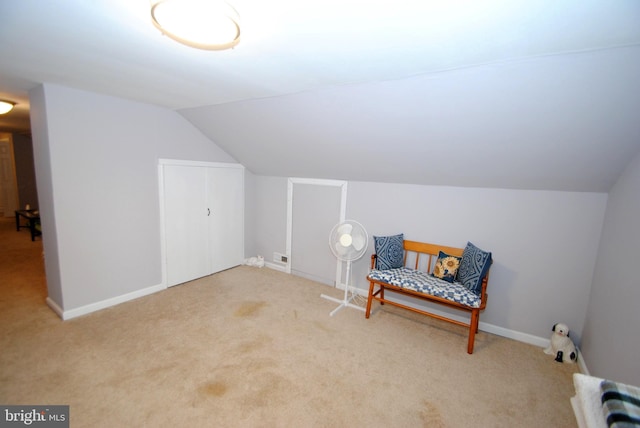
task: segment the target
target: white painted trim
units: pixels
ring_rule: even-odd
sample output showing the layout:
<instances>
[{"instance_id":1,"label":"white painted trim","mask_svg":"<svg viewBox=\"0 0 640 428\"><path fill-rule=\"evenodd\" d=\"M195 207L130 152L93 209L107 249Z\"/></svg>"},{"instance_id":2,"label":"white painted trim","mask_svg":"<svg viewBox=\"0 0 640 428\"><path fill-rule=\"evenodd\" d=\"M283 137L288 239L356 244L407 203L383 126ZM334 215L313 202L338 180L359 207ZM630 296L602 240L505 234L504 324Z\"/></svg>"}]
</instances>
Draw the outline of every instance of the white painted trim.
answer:
<instances>
[{"instance_id":1,"label":"white painted trim","mask_svg":"<svg viewBox=\"0 0 640 428\"><path fill-rule=\"evenodd\" d=\"M505 328L482 322L479 322L479 329L490 333L516 340L517 341L527 343L545 349L549 346L550 339L544 338L521 332Z\"/></svg>"},{"instance_id":2,"label":"white painted trim","mask_svg":"<svg viewBox=\"0 0 640 428\"><path fill-rule=\"evenodd\" d=\"M159 165L161 166L165 165L182 166L206 167L227 168L235 168L244 169L244 165L237 163L216 162L198 161L184 160L168 159L159 159Z\"/></svg>"},{"instance_id":3,"label":"white painted trim","mask_svg":"<svg viewBox=\"0 0 640 428\"><path fill-rule=\"evenodd\" d=\"M544 338L494 325L481 321L479 324L479 330L500 336L536 346L543 349L548 347L550 341L548 338ZM468 323L470 318L442 311L436 308L429 306L428 311L438 315L450 318L459 321ZM385 293L385 298L389 300L404 304L408 304L406 300L400 300L396 298L390 298ZM368 290L357 289L358 293L368 298Z\"/></svg>"},{"instance_id":4,"label":"white painted trim","mask_svg":"<svg viewBox=\"0 0 640 428\"><path fill-rule=\"evenodd\" d=\"M64 320L64 312L60 306L54 301L49 297L47 297L46 300L47 305L62 319Z\"/></svg>"},{"instance_id":5,"label":"white painted trim","mask_svg":"<svg viewBox=\"0 0 640 428\"><path fill-rule=\"evenodd\" d=\"M543 349L549 346L550 339L540 337L510 329L483 322L479 322L479 330L517 341L533 345ZM469 322L469 318L441 311L436 308L429 307L429 311L435 314L451 318L463 322ZM584 362L582 355L579 350L578 363L583 374L589 373ZM366 299L368 296L368 290L354 287L353 291ZM398 302L406 305L408 301L402 301L386 296L387 299ZM266 264L264 265L277 270L283 271L283 269L279 268L272 264ZM341 289L345 289L343 284L336 286ZM325 284L318 283L324 286Z\"/></svg>"},{"instance_id":6,"label":"white painted trim","mask_svg":"<svg viewBox=\"0 0 640 428\"><path fill-rule=\"evenodd\" d=\"M341 180L322 179L308 178L290 177L288 181L298 184L305 184L320 185L329 186L340 187L347 184L347 181Z\"/></svg>"},{"instance_id":7,"label":"white painted trim","mask_svg":"<svg viewBox=\"0 0 640 428\"><path fill-rule=\"evenodd\" d=\"M583 355L581 351L578 347L576 347L577 353L578 351L578 356L577 363L582 374L588 375L589 377L590 373L585 362Z\"/></svg>"},{"instance_id":8,"label":"white painted trim","mask_svg":"<svg viewBox=\"0 0 640 428\"><path fill-rule=\"evenodd\" d=\"M294 184L306 184L339 187L341 190L341 196L339 222L346 221L347 190L348 182L340 180L319 179L290 177L288 180L287 193L287 222L286 245L286 250L287 262L285 272L291 274L291 260L293 209L293 188ZM341 284L342 272L342 263L336 260L336 285Z\"/></svg>"},{"instance_id":9,"label":"white painted trim","mask_svg":"<svg viewBox=\"0 0 640 428\"><path fill-rule=\"evenodd\" d=\"M285 254L287 258L287 262L285 266L285 272L291 274L291 258L292 236L293 203L293 191L294 179L290 178L289 177L287 185L287 217L285 250Z\"/></svg>"},{"instance_id":10,"label":"white painted trim","mask_svg":"<svg viewBox=\"0 0 640 428\"><path fill-rule=\"evenodd\" d=\"M286 266L282 264L272 263L274 262L269 262L265 261L265 267L282 272L286 273Z\"/></svg>"},{"instance_id":11,"label":"white painted trim","mask_svg":"<svg viewBox=\"0 0 640 428\"><path fill-rule=\"evenodd\" d=\"M165 284L160 284L119 296L118 296L70 310L62 310L54 301L49 298L46 300L51 309L59 315L63 320L67 320L88 314L132 300L152 294L166 289Z\"/></svg>"},{"instance_id":12,"label":"white painted trim","mask_svg":"<svg viewBox=\"0 0 640 428\"><path fill-rule=\"evenodd\" d=\"M165 211L164 204L165 200L164 183L164 165L170 165L167 163L163 163L163 159L160 159L160 162L158 166L158 176L159 198L159 216L160 220L159 227L159 232L161 248L161 284L164 284L164 288L167 289L167 259L165 224Z\"/></svg>"}]
</instances>

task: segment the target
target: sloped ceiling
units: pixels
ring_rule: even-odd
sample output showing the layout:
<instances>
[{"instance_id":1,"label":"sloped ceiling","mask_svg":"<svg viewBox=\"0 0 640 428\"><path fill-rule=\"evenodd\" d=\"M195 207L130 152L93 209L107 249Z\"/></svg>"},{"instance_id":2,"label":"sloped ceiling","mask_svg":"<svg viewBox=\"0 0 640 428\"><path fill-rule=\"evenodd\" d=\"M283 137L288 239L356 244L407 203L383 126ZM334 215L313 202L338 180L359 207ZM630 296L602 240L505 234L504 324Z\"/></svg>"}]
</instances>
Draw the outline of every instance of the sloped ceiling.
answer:
<instances>
[{"instance_id":1,"label":"sloped ceiling","mask_svg":"<svg viewBox=\"0 0 640 428\"><path fill-rule=\"evenodd\" d=\"M149 0L112 0L45 2L37 0L8 0L0 3L0 97L19 101L16 111L0 118L0 129L19 129L18 118L28 115L28 91L39 83L48 82L167 107L178 111L255 174L445 185L606 192L640 147L640 2L635 0L450 1L356 1L230 0L242 18L242 41L235 49L218 53L187 48L161 36L149 22Z\"/></svg>"}]
</instances>

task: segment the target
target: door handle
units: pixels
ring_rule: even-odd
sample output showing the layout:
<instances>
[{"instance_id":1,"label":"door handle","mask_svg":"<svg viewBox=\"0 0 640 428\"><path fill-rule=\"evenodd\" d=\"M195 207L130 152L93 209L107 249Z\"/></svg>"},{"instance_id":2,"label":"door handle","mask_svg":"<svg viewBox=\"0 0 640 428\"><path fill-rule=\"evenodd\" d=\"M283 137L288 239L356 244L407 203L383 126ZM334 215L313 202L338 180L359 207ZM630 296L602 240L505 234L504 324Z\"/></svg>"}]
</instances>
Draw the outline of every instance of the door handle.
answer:
<instances>
[{"instance_id":1,"label":"door handle","mask_svg":"<svg viewBox=\"0 0 640 428\"><path fill-rule=\"evenodd\" d=\"M208 210L208 212L207 216L210 216L210 208L206 209Z\"/></svg>"}]
</instances>

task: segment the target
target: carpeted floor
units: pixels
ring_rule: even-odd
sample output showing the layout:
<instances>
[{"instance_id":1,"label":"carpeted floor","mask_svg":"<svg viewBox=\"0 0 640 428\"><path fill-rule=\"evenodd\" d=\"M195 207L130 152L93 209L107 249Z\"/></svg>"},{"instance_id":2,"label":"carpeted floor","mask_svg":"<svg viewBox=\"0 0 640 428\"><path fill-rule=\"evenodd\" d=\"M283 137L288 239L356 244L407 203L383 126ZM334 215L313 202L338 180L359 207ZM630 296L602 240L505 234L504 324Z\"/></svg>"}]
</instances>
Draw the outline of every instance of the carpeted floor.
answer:
<instances>
[{"instance_id":1,"label":"carpeted floor","mask_svg":"<svg viewBox=\"0 0 640 428\"><path fill-rule=\"evenodd\" d=\"M242 266L63 323L45 304L46 291L40 242L31 242L27 231L16 232L13 221L0 219L0 404L69 404L72 427L364 427L576 427L569 399L573 395L572 376L578 366L557 363L539 348L482 332L478 334L474 355L466 354L466 330L400 310L377 305L369 321L362 312L350 308L328 317L335 304L319 297L322 292L340 297L341 291L277 271Z\"/></svg>"}]
</instances>

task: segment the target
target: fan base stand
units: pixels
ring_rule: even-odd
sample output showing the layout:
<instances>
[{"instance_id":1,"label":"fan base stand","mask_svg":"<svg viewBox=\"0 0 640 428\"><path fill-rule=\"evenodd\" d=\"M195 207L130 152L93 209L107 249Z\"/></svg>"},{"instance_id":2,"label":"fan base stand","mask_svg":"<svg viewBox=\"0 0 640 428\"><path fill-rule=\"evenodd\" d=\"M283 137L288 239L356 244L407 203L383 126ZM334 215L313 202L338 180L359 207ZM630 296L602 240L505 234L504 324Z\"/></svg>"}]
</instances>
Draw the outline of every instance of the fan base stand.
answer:
<instances>
[{"instance_id":1,"label":"fan base stand","mask_svg":"<svg viewBox=\"0 0 640 428\"><path fill-rule=\"evenodd\" d=\"M344 285L344 295L342 300L321 293L321 297L326 299L341 304L331 312L330 311L330 316L332 316L336 313L343 308L348 307L360 310L366 312L365 308L351 303L351 301L357 296L351 291L351 297L349 297L350 286L349 282L351 270L351 264L352 260L348 259L346 265L347 265L346 276L346 282Z\"/></svg>"},{"instance_id":2,"label":"fan base stand","mask_svg":"<svg viewBox=\"0 0 640 428\"><path fill-rule=\"evenodd\" d=\"M345 298L341 300L321 293L321 297L328 300L333 301L341 304L335 308L331 313L330 311L330 316L332 316L343 308L348 307L360 310L365 313L365 308L351 303L355 296L347 298L345 292Z\"/></svg>"}]
</instances>

